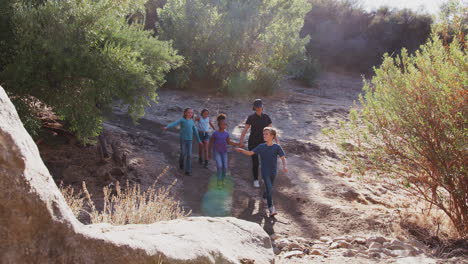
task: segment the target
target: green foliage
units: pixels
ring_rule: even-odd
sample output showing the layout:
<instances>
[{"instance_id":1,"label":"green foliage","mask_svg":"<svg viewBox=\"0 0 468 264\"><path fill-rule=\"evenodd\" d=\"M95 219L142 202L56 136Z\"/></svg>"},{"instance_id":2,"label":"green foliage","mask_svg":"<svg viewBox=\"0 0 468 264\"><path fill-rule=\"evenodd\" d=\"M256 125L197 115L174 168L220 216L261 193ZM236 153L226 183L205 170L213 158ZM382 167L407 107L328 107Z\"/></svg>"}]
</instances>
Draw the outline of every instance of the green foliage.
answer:
<instances>
[{"instance_id":1,"label":"green foliage","mask_svg":"<svg viewBox=\"0 0 468 264\"><path fill-rule=\"evenodd\" d=\"M5 65L11 60L14 50L13 49L14 36L12 26L11 15L13 11L13 0L4 0L0 2L0 73L4 69Z\"/></svg>"},{"instance_id":2,"label":"green foliage","mask_svg":"<svg viewBox=\"0 0 468 264\"><path fill-rule=\"evenodd\" d=\"M246 95L250 93L251 91L250 92L251 79L249 78L249 74L245 72L239 72L232 74L225 82L223 86L226 90L229 95L239 96L242 95Z\"/></svg>"},{"instance_id":3,"label":"green foliage","mask_svg":"<svg viewBox=\"0 0 468 264\"><path fill-rule=\"evenodd\" d=\"M159 19L157 11L158 8L162 8L166 2L166 0L148 0L145 5L146 12L145 14L144 29L147 30L154 30L156 34L156 26L157 22Z\"/></svg>"},{"instance_id":4,"label":"green foliage","mask_svg":"<svg viewBox=\"0 0 468 264\"><path fill-rule=\"evenodd\" d=\"M31 137L36 138L38 137L39 131L41 127L41 122L35 114L34 109L34 105L38 103L37 100L33 100L32 98L23 98L11 97L12 102L15 106L17 112L26 130L27 130Z\"/></svg>"},{"instance_id":5,"label":"green foliage","mask_svg":"<svg viewBox=\"0 0 468 264\"><path fill-rule=\"evenodd\" d=\"M159 12L160 18L158 31L163 39L174 41L174 45L186 59L186 66L183 75L179 70L176 74L184 77L189 76L191 80L199 80L208 79L216 81L220 85L227 84L236 79L243 78L242 73L249 75L256 75L260 79L261 72L254 73L255 69L263 69L268 68L280 75L284 74L286 66L290 58L299 54L304 55L307 38L301 39L299 35L305 13L311 8L305 0L273 0L269 1L259 0L250 1L230 0L221 0L217 1L207 0L194 1L186 0L169 0ZM179 83L188 84L184 81Z\"/></svg>"},{"instance_id":6,"label":"green foliage","mask_svg":"<svg viewBox=\"0 0 468 264\"><path fill-rule=\"evenodd\" d=\"M240 72L233 74L225 81L223 86L227 93L231 95L239 96L243 95L262 94L272 94L275 90L279 88L279 82L281 75L276 71L270 68L265 67L261 68L256 68L248 73L244 72Z\"/></svg>"},{"instance_id":7,"label":"green foliage","mask_svg":"<svg viewBox=\"0 0 468 264\"><path fill-rule=\"evenodd\" d=\"M468 115L466 104L468 100L468 58L464 50L466 42L460 42L456 39L448 46L444 46L438 35L434 33L431 39L411 57L404 48L398 58L393 58L386 54L382 65L375 70L375 76L370 83L366 82L364 89L365 95L361 97L362 110L352 110L349 122L345 123L338 134L347 145L352 147L346 149L349 164L362 174L375 174L393 178L410 192L436 206L446 213L461 235L468 233L468 183L467 162L468 152L466 146Z\"/></svg>"},{"instance_id":8,"label":"green foliage","mask_svg":"<svg viewBox=\"0 0 468 264\"><path fill-rule=\"evenodd\" d=\"M297 56L292 58L287 66L287 70L288 74L293 76L295 79L303 81L306 84L310 86L313 85L320 71L320 66L318 60L308 57L301 56Z\"/></svg>"},{"instance_id":9,"label":"green foliage","mask_svg":"<svg viewBox=\"0 0 468 264\"><path fill-rule=\"evenodd\" d=\"M271 68L265 67L259 67L252 70L253 79L250 86L250 90L255 93L264 94L272 94L275 90L279 88L279 83L281 75L278 71Z\"/></svg>"},{"instance_id":10,"label":"green foliage","mask_svg":"<svg viewBox=\"0 0 468 264\"><path fill-rule=\"evenodd\" d=\"M85 140L100 133L103 116L115 100L119 99L122 105L127 105L130 115L135 119L142 116L149 101L157 99L156 89L165 83L165 74L180 64L181 59L172 48L170 42L159 40L151 36L150 32L142 30L142 25L129 25L126 20L127 15L142 10L144 1L112 0L54 1L50 0L41 5L33 6L18 3L12 10L11 17L15 41L13 46L14 56L1 74L9 94L22 98L33 97L52 107L55 112L70 125L70 129L81 139Z\"/></svg>"},{"instance_id":11,"label":"green foliage","mask_svg":"<svg viewBox=\"0 0 468 264\"><path fill-rule=\"evenodd\" d=\"M468 4L464 4L458 0L450 0L442 4L438 19L441 22L434 25L434 30L443 38L446 43L451 41L454 36L463 36L468 34ZM458 40L463 42L463 37ZM458 34L459 32L464 34Z\"/></svg>"},{"instance_id":12,"label":"green foliage","mask_svg":"<svg viewBox=\"0 0 468 264\"><path fill-rule=\"evenodd\" d=\"M370 12L363 9L356 0L310 0L314 7L306 16L301 34L310 36L311 41L307 46L307 52L310 57L317 58L322 66L333 69L338 68L354 71L369 71L373 66L378 65L382 62L382 55L386 52L390 54L396 54L404 47L412 53L429 38L431 30L432 17L428 14L420 13L407 9L392 9L385 7Z\"/></svg>"}]
</instances>

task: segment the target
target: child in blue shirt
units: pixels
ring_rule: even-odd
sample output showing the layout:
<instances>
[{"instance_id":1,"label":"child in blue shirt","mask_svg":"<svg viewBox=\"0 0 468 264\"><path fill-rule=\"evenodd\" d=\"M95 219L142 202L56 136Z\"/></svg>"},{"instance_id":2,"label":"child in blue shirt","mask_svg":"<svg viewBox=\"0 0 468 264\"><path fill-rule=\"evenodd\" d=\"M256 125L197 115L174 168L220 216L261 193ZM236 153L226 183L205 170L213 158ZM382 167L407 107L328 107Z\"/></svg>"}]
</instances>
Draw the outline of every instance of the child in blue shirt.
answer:
<instances>
[{"instance_id":1,"label":"child in blue shirt","mask_svg":"<svg viewBox=\"0 0 468 264\"><path fill-rule=\"evenodd\" d=\"M179 165L181 169L185 169L185 173L187 176L191 176L191 163L192 145L193 135L195 134L199 144L201 141L199 137L198 131L193 120L193 108L186 108L184 111L183 118L180 119L170 124L163 128L163 130L180 125L180 148Z\"/></svg>"},{"instance_id":2,"label":"child in blue shirt","mask_svg":"<svg viewBox=\"0 0 468 264\"><path fill-rule=\"evenodd\" d=\"M279 156L281 159L283 167L283 171L286 173L288 170L286 166L286 161L285 154L283 150L280 145L272 143L276 136L276 130L271 127L265 127L263 130L263 136L266 143L262 143L250 151L240 148L236 148L236 152L237 151L250 156L257 154L261 157L261 171L263 180L265 184L265 190L263 198L266 198L269 211L271 217L277 214L277 212L273 204L272 195L274 181L277 173L277 157Z\"/></svg>"},{"instance_id":3,"label":"child in blue shirt","mask_svg":"<svg viewBox=\"0 0 468 264\"><path fill-rule=\"evenodd\" d=\"M208 159L209 161L208 155L209 151L208 146L209 148L210 134L210 127L214 130L216 129L215 128L210 119L208 109L203 109L201 112L200 116L195 118L195 120L197 123L198 133L200 138L202 142L199 145L199 163L202 164L204 160L204 168L208 168Z\"/></svg>"}]
</instances>

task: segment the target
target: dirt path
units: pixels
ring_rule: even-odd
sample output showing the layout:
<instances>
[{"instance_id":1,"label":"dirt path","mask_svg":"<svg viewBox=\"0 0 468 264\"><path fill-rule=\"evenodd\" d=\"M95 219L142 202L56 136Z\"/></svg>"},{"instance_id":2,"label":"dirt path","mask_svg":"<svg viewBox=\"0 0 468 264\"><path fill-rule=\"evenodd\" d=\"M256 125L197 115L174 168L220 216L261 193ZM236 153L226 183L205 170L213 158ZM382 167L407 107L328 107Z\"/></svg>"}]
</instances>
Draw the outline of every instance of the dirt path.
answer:
<instances>
[{"instance_id":1,"label":"dirt path","mask_svg":"<svg viewBox=\"0 0 468 264\"><path fill-rule=\"evenodd\" d=\"M178 194L184 206L192 210L192 215L229 215L259 223L270 234L316 238L326 234L331 236L385 231L382 214L383 206L366 202L365 195L375 201L374 195L367 190L359 190L354 180L342 178L337 175L334 168L340 165L332 145L319 133L322 128L346 118L347 110L359 93L361 85L360 77L331 74L326 74L319 80L316 88L303 87L292 81L284 81L282 89L273 96L264 98L266 111L272 118L273 124L280 132L282 145L287 153L290 171L287 175L279 174L275 186L274 201L280 213L275 219L268 218L260 194L264 187L257 189L252 187L251 158L229 151L230 182L223 191L218 189L213 184L216 171L213 160L208 170L196 163L198 147L194 145L193 168L193 177L186 177L177 169L178 147L178 136L175 130L163 133L160 129L163 125L179 118L184 107L190 106L197 110L207 107L213 116L221 111L228 114L229 129L234 140L238 140L246 117L250 112L251 98L226 98L212 95L202 96L183 92L165 91L160 93L160 103L148 107L146 115L136 127L116 109L116 116L120 117L111 121L110 125L119 126L124 130L139 134L147 133L153 137L154 151L163 154L171 169L169 174L179 180Z\"/></svg>"},{"instance_id":2,"label":"dirt path","mask_svg":"<svg viewBox=\"0 0 468 264\"><path fill-rule=\"evenodd\" d=\"M79 190L82 180L86 182L98 209L102 203L102 188L118 180L141 184L143 188L151 186L157 179L159 187L174 184L172 191L176 199L194 216L231 216L258 223L278 242L278 238L290 239L290 246L300 242L304 249L319 249L324 254L317 256L311 254L302 258L285 258L294 248L280 252L278 263L396 263L437 263L432 259L423 257L418 259L387 259L369 258L371 251L361 245L354 245L354 249L362 251L365 256L358 258L346 258L344 249L330 250L333 239L344 239L343 236L363 237L382 236L390 240L399 236L392 228L399 222L399 213L413 202L400 192L382 184L346 176L339 158L339 150L320 132L323 128L334 126L347 118L348 111L358 97L362 86L361 77L332 73L325 73L318 79L316 87L304 87L294 81L286 80L274 95L262 98L265 104L265 112L270 115L274 126L279 132L281 144L287 155L289 173L280 172L276 179L273 198L279 213L275 218L267 218L267 209L261 198L263 183L260 189L252 187L251 158L229 149L229 171L225 187L220 189L216 185L216 168L213 160L207 169L198 164L198 145L193 147L193 176L187 178L178 167L179 137L176 128L163 132L161 128L171 122L180 118L185 107L193 107L196 113L205 108L209 109L213 118L220 112L228 114L228 129L233 140L238 141L247 116L251 113L253 97L233 98L197 92L160 91L158 104L153 104L146 109L146 115L135 126L124 111L118 107L114 108L112 117L103 125L109 142L118 143L121 153L126 153L126 167L112 161L105 163L99 162L95 147L78 145L65 136L57 135L52 131L39 146L42 157L58 184L63 180L66 185L70 184ZM326 244L318 241L323 236L331 237Z\"/></svg>"},{"instance_id":3,"label":"dirt path","mask_svg":"<svg viewBox=\"0 0 468 264\"><path fill-rule=\"evenodd\" d=\"M401 209L408 207L409 201L404 195L388 186L349 177L344 174L338 150L320 131L324 128L337 125L340 120L346 119L350 107L357 98L362 86L361 77L332 73L323 73L314 88L304 87L291 80L283 81L281 89L272 96L262 98L265 104L265 111L273 119L273 125L279 132L281 144L285 150L288 161L289 172L285 174L280 172L276 179L273 199L279 213L275 218L268 218L266 207L261 198L263 186L259 189L252 187L251 158L229 150L229 171L225 187L220 189L216 185L216 168L213 160L207 169L198 164L198 145L193 147L193 176L187 178L178 167L179 143L177 129L162 132L161 128L171 122L180 118L185 107L193 107L196 113L205 108L210 109L213 118L220 112L228 114L228 129L234 141L238 141L246 118L251 112L251 104L254 98L233 98L197 92L160 91L158 104L153 104L147 108L145 117L135 126L124 111L116 107L110 120L106 121L104 126L110 140L120 143L121 150L127 154L127 166L123 177L120 169L111 163L101 165L96 159L95 147L79 147L72 143L52 142L40 144L42 156L57 182L63 181L79 188L85 180L99 207L103 187L115 180L128 180L148 187L158 179L158 186L167 186L178 180L172 189L175 196L187 210L192 210L192 216L206 215L211 216L232 216L258 223L273 237L288 238L300 237L302 241L320 246L317 239L323 236L337 238L345 235L357 237L384 236L390 239L395 237L392 227L399 219L398 214ZM396 263L392 260L352 258L343 258L343 251L336 251L327 257L308 256L303 259L288 259L286 263L361 263L365 262ZM417 263L436 263L429 259L418 259ZM101 173L110 171L111 176ZM279 263L286 261L280 258Z\"/></svg>"}]
</instances>

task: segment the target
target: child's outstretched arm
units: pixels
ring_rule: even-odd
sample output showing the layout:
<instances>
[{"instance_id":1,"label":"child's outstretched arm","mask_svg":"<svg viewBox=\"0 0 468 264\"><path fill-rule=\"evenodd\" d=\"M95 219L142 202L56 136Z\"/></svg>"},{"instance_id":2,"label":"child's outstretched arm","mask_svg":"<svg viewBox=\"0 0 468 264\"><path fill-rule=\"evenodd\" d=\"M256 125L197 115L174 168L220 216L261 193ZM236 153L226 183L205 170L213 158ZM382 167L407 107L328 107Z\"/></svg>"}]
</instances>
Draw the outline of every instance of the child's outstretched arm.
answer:
<instances>
[{"instance_id":1,"label":"child's outstretched arm","mask_svg":"<svg viewBox=\"0 0 468 264\"><path fill-rule=\"evenodd\" d=\"M235 148L235 152L236 151L249 156L255 155L255 152L246 150L241 148Z\"/></svg>"},{"instance_id":2,"label":"child's outstretched arm","mask_svg":"<svg viewBox=\"0 0 468 264\"><path fill-rule=\"evenodd\" d=\"M240 143L236 143L230 140L229 136L226 140L227 142L227 144L234 146L240 146Z\"/></svg>"},{"instance_id":3,"label":"child's outstretched arm","mask_svg":"<svg viewBox=\"0 0 468 264\"><path fill-rule=\"evenodd\" d=\"M169 124L165 127L161 128L164 130L168 130L166 129L171 128L177 126L181 121L181 119L177 120Z\"/></svg>"},{"instance_id":4,"label":"child's outstretched arm","mask_svg":"<svg viewBox=\"0 0 468 264\"><path fill-rule=\"evenodd\" d=\"M288 172L286 159L285 156L282 156L280 157L282 162L283 168L283 172L287 173Z\"/></svg>"}]
</instances>

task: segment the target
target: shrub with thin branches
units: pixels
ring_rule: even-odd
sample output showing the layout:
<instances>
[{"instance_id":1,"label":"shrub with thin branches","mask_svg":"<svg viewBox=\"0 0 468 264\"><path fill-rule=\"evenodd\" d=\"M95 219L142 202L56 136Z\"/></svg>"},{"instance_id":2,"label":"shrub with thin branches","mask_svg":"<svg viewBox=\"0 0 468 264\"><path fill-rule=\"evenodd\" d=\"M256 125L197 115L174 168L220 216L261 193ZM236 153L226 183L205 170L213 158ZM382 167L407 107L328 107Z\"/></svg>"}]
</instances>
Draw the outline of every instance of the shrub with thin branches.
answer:
<instances>
[{"instance_id":1,"label":"shrub with thin branches","mask_svg":"<svg viewBox=\"0 0 468 264\"><path fill-rule=\"evenodd\" d=\"M354 171L364 175L379 175L396 183L403 189L437 207L447 215L461 236L468 234L468 150L466 146L468 117L468 94L467 90L468 80L468 58L465 51L465 38L455 38L453 42L446 46L435 32L431 39L416 52L414 56L409 56L405 49L396 59L385 54L383 64L375 70L375 77L364 85L365 95L359 98L363 108L351 110L349 122L343 123L339 135L345 147L347 160Z\"/></svg>"}]
</instances>

